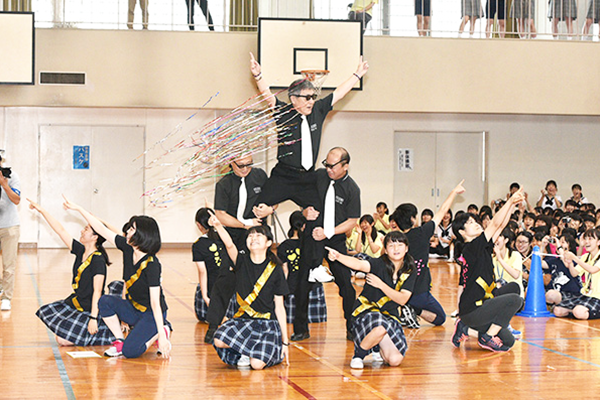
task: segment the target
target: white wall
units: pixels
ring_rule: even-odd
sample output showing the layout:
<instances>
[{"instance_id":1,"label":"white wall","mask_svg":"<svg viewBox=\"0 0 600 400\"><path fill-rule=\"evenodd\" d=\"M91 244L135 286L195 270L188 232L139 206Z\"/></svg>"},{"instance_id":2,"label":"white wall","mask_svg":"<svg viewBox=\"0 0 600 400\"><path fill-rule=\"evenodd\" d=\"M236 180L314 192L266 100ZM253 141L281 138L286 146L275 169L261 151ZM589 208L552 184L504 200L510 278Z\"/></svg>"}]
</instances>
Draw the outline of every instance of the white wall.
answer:
<instances>
[{"instance_id":1,"label":"white wall","mask_svg":"<svg viewBox=\"0 0 600 400\"><path fill-rule=\"evenodd\" d=\"M394 169L395 165L394 132L399 130L422 131L489 131L489 196L493 198L504 196L511 182L518 180L535 201L548 178L558 181L560 195L565 199L570 196L570 185L575 182L582 184L586 196L600 206L600 187L596 184L598 172L596 150L600 144L600 138L597 134L600 117L450 114L333 112L326 122L319 160L324 159L329 148L340 145L346 147L352 156L350 172L361 188L363 213L373 213L377 201L386 201L392 209ZM140 125L146 127L146 143L149 148L195 111L178 109L39 108L0 108L0 143L6 148L7 165L14 167L21 177L23 196L38 199L38 125L43 124L117 125ZM196 209L203 206L205 197L212 203L214 180L208 179L197 193L166 208L146 208L146 212L159 220L164 243L190 243L198 236L193 221ZM25 200L20 206L22 226L21 242L36 243L39 219L28 209ZM210 121L223 111L203 110L194 119L183 125L180 137ZM146 189L156 186L161 180L172 176L173 167L163 167L146 170ZM287 228L287 219L294 206L286 203L279 210L281 220ZM147 154L147 162L155 158L166 149L158 146ZM106 200L118 207L119 202L128 201L115 194ZM182 161L187 156L183 153L170 159ZM114 156L119 158L119 149L115 148ZM173 139L164 145L169 149ZM110 221L118 225L125 221ZM271 159L269 168L275 164Z\"/></svg>"}]
</instances>

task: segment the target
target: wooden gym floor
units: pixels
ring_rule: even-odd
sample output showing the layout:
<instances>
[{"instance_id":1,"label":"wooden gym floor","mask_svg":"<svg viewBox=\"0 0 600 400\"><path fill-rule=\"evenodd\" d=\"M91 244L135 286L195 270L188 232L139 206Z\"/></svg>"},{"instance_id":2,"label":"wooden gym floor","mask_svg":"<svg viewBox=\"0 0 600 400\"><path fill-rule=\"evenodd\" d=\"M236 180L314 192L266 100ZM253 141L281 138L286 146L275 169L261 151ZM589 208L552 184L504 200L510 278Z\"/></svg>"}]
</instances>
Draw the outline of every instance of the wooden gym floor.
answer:
<instances>
[{"instance_id":1,"label":"wooden gym floor","mask_svg":"<svg viewBox=\"0 0 600 400\"><path fill-rule=\"evenodd\" d=\"M450 317L442 327L433 327L425 323L420 330L405 330L409 348L400 368L380 367L372 368L368 357L364 371L353 371L349 366L354 347L345 337L345 328L335 284L326 284L329 322L311 325L311 339L290 346L291 366L278 365L263 371L236 370L223 365L212 346L202 343L207 325L197 322L193 308L193 299L197 277L188 249L166 249L159 254L163 267L163 286L169 307L168 316L174 327L172 356L170 360L159 359L151 350L139 359L109 359L105 358L73 359L66 351L91 349L102 355L104 348L72 348L58 347L53 336L37 318L35 312L39 305L69 296L73 257L65 250L41 250L21 249L19 256L12 311L0 314L0 399L47 398L199 398L323 399L468 398L594 398L600 374L600 322L548 318L529 319L514 317L512 326L523 331L523 337L508 354L495 354L482 349L472 339L456 350L450 343L454 322ZM455 309L458 272L457 265L432 260L433 292L449 314ZM114 264L109 269L109 280L120 279L121 267L120 254L109 249Z\"/></svg>"}]
</instances>

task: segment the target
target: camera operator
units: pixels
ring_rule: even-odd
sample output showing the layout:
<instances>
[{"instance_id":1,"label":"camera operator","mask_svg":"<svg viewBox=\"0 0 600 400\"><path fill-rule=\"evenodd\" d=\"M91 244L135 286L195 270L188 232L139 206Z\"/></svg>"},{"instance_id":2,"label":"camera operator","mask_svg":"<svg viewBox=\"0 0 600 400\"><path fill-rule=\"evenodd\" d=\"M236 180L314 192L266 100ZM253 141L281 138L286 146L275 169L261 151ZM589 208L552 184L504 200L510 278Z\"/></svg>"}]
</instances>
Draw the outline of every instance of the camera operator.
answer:
<instances>
[{"instance_id":1,"label":"camera operator","mask_svg":"<svg viewBox=\"0 0 600 400\"><path fill-rule=\"evenodd\" d=\"M0 311L9 311L11 308L11 301L13 294L18 245L20 233L20 224L17 206L20 202L20 181L18 175L9 168L2 167L3 158L0 155L0 244L2 251L2 257L3 271L1 283L2 294L0 306Z\"/></svg>"}]
</instances>

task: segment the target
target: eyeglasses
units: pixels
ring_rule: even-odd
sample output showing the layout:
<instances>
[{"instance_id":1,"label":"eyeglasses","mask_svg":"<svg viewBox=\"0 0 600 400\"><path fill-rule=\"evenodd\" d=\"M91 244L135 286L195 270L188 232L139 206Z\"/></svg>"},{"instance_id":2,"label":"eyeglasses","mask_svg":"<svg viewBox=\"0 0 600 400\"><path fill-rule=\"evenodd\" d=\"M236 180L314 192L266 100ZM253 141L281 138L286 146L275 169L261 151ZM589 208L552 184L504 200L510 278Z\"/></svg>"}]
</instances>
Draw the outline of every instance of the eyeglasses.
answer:
<instances>
[{"instance_id":1,"label":"eyeglasses","mask_svg":"<svg viewBox=\"0 0 600 400\"><path fill-rule=\"evenodd\" d=\"M343 159L341 159L341 160L333 164L329 164L328 165L327 160L323 160L322 163L323 166L327 169L332 169L337 165L347 160Z\"/></svg>"},{"instance_id":2,"label":"eyeglasses","mask_svg":"<svg viewBox=\"0 0 600 400\"><path fill-rule=\"evenodd\" d=\"M317 94L312 94L308 95L309 94L305 95L291 95L293 96L301 98L303 98L307 101L314 100L316 100L318 96Z\"/></svg>"},{"instance_id":3,"label":"eyeglasses","mask_svg":"<svg viewBox=\"0 0 600 400\"><path fill-rule=\"evenodd\" d=\"M253 162L247 163L248 164L243 164L241 165L234 161L233 163L240 169L249 168L253 166Z\"/></svg>"}]
</instances>

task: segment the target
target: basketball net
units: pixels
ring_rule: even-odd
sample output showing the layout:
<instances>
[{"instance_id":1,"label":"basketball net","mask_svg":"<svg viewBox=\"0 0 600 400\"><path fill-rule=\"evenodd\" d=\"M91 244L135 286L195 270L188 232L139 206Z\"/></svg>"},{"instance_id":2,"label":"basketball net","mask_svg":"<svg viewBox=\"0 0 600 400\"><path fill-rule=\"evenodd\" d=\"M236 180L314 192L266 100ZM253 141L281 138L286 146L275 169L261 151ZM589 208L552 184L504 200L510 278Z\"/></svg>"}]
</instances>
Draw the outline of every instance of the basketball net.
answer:
<instances>
[{"instance_id":1,"label":"basketball net","mask_svg":"<svg viewBox=\"0 0 600 400\"><path fill-rule=\"evenodd\" d=\"M315 88L316 94L320 95L321 89L330 71L328 70L302 70L301 73L303 78L311 82Z\"/></svg>"}]
</instances>

